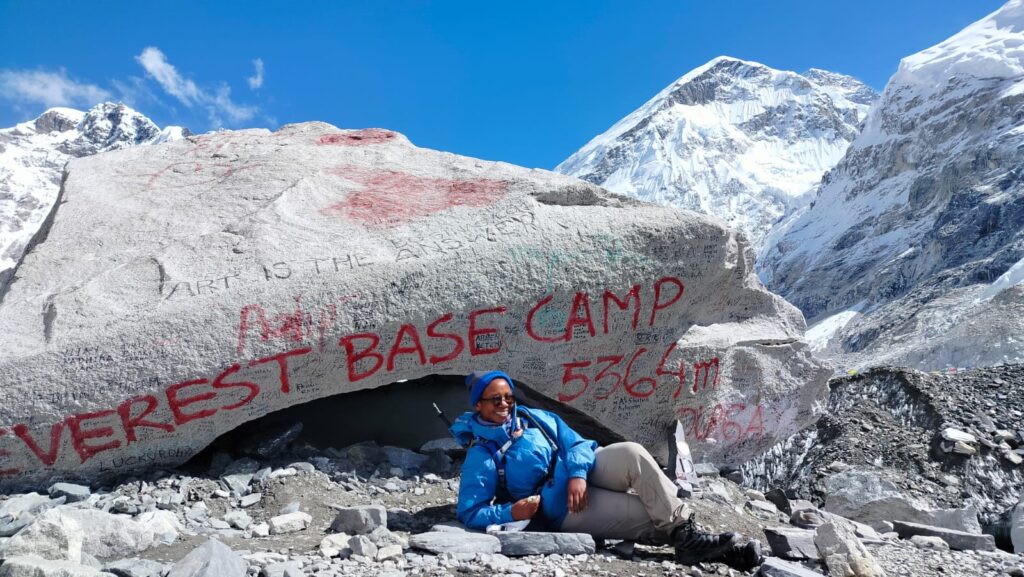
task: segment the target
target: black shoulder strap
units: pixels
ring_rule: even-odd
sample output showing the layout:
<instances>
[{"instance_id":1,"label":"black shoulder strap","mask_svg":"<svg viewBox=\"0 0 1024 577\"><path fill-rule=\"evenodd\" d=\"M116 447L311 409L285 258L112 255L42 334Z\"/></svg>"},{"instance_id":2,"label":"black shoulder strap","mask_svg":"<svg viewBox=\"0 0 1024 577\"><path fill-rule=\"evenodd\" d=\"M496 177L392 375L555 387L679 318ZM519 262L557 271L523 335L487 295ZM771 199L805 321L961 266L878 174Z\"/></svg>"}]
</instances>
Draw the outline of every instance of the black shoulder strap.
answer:
<instances>
[{"instance_id":1,"label":"black shoulder strap","mask_svg":"<svg viewBox=\"0 0 1024 577\"><path fill-rule=\"evenodd\" d=\"M512 440L507 441L504 445L498 446L497 442L481 438L476 438L473 443L481 446L489 452L496 466L497 478L497 485L495 493L495 498L499 503L510 502L511 497L507 489L505 463L505 455L512 444Z\"/></svg>"},{"instance_id":2,"label":"black shoulder strap","mask_svg":"<svg viewBox=\"0 0 1024 577\"><path fill-rule=\"evenodd\" d=\"M541 433L550 445L552 449L552 457L549 462L548 469L545 475L534 488L533 494L539 494L542 486L546 483L553 482L559 449L558 445L552 438L542 423L541 423L527 412L523 412L522 415L530 425L536 427Z\"/></svg>"}]
</instances>

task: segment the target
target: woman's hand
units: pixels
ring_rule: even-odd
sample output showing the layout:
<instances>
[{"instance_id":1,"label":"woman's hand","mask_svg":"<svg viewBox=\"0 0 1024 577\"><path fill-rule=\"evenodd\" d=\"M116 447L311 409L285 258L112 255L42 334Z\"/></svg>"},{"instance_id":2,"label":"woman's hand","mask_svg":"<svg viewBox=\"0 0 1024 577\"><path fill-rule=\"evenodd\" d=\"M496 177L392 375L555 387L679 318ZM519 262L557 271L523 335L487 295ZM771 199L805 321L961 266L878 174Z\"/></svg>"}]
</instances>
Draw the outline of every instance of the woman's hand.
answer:
<instances>
[{"instance_id":1,"label":"woman's hand","mask_svg":"<svg viewBox=\"0 0 1024 577\"><path fill-rule=\"evenodd\" d=\"M568 485L568 508L570 513L579 513L586 509L588 505L587 486L586 479L575 477L569 480Z\"/></svg>"},{"instance_id":2,"label":"woman's hand","mask_svg":"<svg viewBox=\"0 0 1024 577\"><path fill-rule=\"evenodd\" d=\"M517 521L532 519L537 512L540 504L540 497L536 495L522 499L513 503L511 511L513 519Z\"/></svg>"}]
</instances>

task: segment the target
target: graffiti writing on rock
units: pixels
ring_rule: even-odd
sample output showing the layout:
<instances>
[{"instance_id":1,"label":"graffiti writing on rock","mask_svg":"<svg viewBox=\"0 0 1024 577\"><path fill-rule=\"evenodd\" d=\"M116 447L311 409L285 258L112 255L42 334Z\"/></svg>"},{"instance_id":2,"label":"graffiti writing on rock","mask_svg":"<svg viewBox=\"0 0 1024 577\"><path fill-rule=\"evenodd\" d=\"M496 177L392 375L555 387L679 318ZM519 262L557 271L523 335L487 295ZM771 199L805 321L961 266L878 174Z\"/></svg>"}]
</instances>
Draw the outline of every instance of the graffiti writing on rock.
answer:
<instances>
[{"instance_id":1,"label":"graffiti writing on rock","mask_svg":"<svg viewBox=\"0 0 1024 577\"><path fill-rule=\"evenodd\" d=\"M389 227L404 224L457 206L482 207L496 203L504 197L508 189L508 183L504 181L484 179L460 180L420 176L398 171L373 169L354 166L341 166L331 170L335 174L358 184L360 188L352 192L342 201L322 208L320 212L326 215L339 215L365 225Z\"/></svg>"},{"instance_id":2,"label":"graffiti writing on rock","mask_svg":"<svg viewBox=\"0 0 1024 577\"><path fill-rule=\"evenodd\" d=\"M396 138L397 133L389 130L372 128L345 133L340 133L323 135L316 141L318 145L355 146L362 146L380 144L390 142Z\"/></svg>"},{"instance_id":3,"label":"graffiti writing on rock","mask_svg":"<svg viewBox=\"0 0 1024 577\"><path fill-rule=\"evenodd\" d=\"M37 426L31 421L0 427L0 476L18 476L23 469L13 465L34 461L51 469L60 458L71 458L84 463L119 448L122 452L104 455L143 454L117 461L126 466L164 458L160 452L144 452L141 443L163 435L180 434L185 426L194 437L214 432L218 416L230 412L235 422L279 403L267 397L284 396L308 397L322 391L326 382L331 386L357 383L375 376L446 364L466 355L473 357L502 353L507 335L523 334L539 343L570 342L609 333L609 323L631 325L634 333L642 322L652 327L668 308L683 300L683 282L674 277L664 277L645 287L639 283L623 291L605 290L592 306L588 292L544 296L533 305L525 318L503 306L489 306L462 314L444 313L429 322L405 322L392 331L365 330L329 337L338 314L339 298L311 309L298 295L289 310L273 311L257 304L246 305L239 313L237 352L244 353L252 342L272 342L292 348L279 353L250 360L234 362L215 373L199 375L168 385L151 376L142 382L111 384L131 391L120 404L67 416L49 425ZM576 399L590 388L607 397L620 389L628 393L612 400L638 401L651 395L658 386L656 379L672 378L680 389L686 377L681 360L675 367L669 360L675 343L664 354L654 376L636 374L638 363L651 352L645 345L627 354L604 356L566 364L563 386L579 387L580 391L562 393ZM565 321L559 332L533 325L539 310L563 310ZM71 357L86 365L97 362L106 364L117 359L100 350L74 350ZM325 355L313 354L315 343ZM138 390L154 391L139 396Z\"/></svg>"},{"instance_id":4,"label":"graffiti writing on rock","mask_svg":"<svg viewBox=\"0 0 1024 577\"><path fill-rule=\"evenodd\" d=\"M677 409L677 415L684 428L687 437L701 441L712 439L732 444L764 436L764 425L763 408L761 404L749 405L743 403L719 404L710 407L698 406L694 407L686 406Z\"/></svg>"}]
</instances>

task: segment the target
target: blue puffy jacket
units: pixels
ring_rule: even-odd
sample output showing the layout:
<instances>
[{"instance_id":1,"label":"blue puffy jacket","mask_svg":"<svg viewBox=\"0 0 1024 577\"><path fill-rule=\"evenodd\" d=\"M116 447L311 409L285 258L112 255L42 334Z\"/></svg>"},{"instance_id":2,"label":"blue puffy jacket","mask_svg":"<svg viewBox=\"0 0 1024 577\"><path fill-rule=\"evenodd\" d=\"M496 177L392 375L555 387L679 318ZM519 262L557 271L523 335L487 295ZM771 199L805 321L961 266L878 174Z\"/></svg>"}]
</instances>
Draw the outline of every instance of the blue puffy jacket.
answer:
<instances>
[{"instance_id":1,"label":"blue puffy jacket","mask_svg":"<svg viewBox=\"0 0 1024 577\"><path fill-rule=\"evenodd\" d=\"M505 455L506 488L514 501L533 495L535 488L547 474L551 458L556 460L553 479L544 484L540 492L543 511L556 527L560 526L568 511L567 486L569 478L577 477L586 479L594 463L597 443L583 438L555 414L547 411L516 406L515 421L524 432L510 446ZM457 511L459 520L470 528L482 529L489 525L512 522L511 503L490 504L496 494L498 483L497 466L490 450L478 443L469 448L462 470ZM511 438L505 426L480 422L473 412L466 412L455 420L450 431L463 446L468 446L475 438L493 440L500 448ZM558 446L556 453L542 433L532 426L530 421L523 417L524 413L540 426L544 427L550 437Z\"/></svg>"}]
</instances>

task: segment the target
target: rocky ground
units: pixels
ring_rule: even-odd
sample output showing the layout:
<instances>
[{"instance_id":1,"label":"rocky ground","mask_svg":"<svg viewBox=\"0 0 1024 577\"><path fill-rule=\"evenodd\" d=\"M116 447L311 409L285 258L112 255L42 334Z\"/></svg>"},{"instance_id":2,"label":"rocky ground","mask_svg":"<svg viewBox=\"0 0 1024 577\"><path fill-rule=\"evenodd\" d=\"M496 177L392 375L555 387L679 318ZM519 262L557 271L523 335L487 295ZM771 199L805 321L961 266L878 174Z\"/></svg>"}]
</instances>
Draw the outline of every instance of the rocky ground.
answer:
<instances>
[{"instance_id":1,"label":"rocky ground","mask_svg":"<svg viewBox=\"0 0 1024 577\"><path fill-rule=\"evenodd\" d=\"M1022 497L1024 473L1024 366L1018 365L973 370L956 374L928 374L906 369L881 369L832 380L828 414L815 425L743 467L744 478L750 485L766 491L774 489L824 505L828 509L872 524L884 510L898 508L946 511L946 521L957 516L962 526L976 512L985 531L994 534L1001 545L1008 547L1009 518L1014 507Z\"/></svg>"},{"instance_id":2,"label":"rocky ground","mask_svg":"<svg viewBox=\"0 0 1024 577\"><path fill-rule=\"evenodd\" d=\"M303 443L296 428L250 446L250 456L219 454L178 471L158 472L143 479L126 479L115 486L90 488L63 483L52 485L47 493L0 496L0 577L41 576L83 577L110 574L131 577L240 576L295 577L301 575L515 575L544 577L644 575L751 575L719 563L703 563L692 567L675 563L671 548L618 543L594 543L590 536L541 534L499 535L466 532L454 523L460 450L443 439L416 451L363 443L343 449L319 450ZM702 523L715 530L731 529L760 540L774 556L760 570L763 575L842 574L842 567L853 567L861 575L1024 575L1024 558L999 551L951 551L941 539L883 533L820 510L811 503L745 489L704 465L699 489L692 501Z\"/></svg>"}]
</instances>

